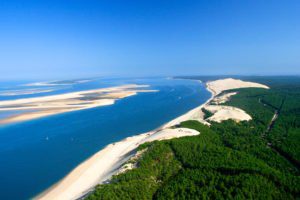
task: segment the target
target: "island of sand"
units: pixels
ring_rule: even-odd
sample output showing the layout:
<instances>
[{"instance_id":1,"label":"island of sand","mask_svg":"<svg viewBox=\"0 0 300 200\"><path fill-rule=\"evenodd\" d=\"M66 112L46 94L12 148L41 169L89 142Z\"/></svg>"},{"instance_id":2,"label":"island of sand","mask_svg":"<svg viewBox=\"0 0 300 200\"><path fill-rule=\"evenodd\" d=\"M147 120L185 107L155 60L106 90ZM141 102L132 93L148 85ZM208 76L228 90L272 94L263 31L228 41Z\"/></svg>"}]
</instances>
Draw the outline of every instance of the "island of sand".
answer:
<instances>
[{"instance_id":1,"label":"island of sand","mask_svg":"<svg viewBox=\"0 0 300 200\"><path fill-rule=\"evenodd\" d=\"M35 198L35 199L52 200L64 200L77 199L82 197L92 190L96 185L101 184L109 180L114 175L129 170L135 166L130 163L129 168L127 161L133 158L140 156L142 152L137 152L137 147L141 144L157 140L162 140L187 136L192 136L201 134L195 130L184 128L174 128L174 126L184 121L191 120L196 120L209 125L210 120L218 122L228 119L232 119L237 121L248 120L252 118L244 111L237 108L218 105L229 100L230 97L237 93L228 93L222 94L225 90L254 87L268 89L268 87L257 83L249 82L233 79L222 79L206 83L208 90L212 93L212 97L207 102L162 126L159 130L153 131L127 138L119 142L109 145L88 159L77 167L59 182ZM202 107L208 109L214 113L210 119L204 120L202 111ZM126 163L126 167L124 167L124 163Z\"/></svg>"},{"instance_id":2,"label":"island of sand","mask_svg":"<svg viewBox=\"0 0 300 200\"><path fill-rule=\"evenodd\" d=\"M135 95L141 92L154 92L157 90L152 90L146 89L149 85L141 85L131 84L129 85L125 85L114 87L98 89L67 93L63 94L21 99L4 101L0 101L0 111L13 111L17 110L23 112L20 114L14 115L0 120L0 124L4 124L8 123L24 121L56 114L79 110L114 104L116 100L124 98Z\"/></svg>"}]
</instances>

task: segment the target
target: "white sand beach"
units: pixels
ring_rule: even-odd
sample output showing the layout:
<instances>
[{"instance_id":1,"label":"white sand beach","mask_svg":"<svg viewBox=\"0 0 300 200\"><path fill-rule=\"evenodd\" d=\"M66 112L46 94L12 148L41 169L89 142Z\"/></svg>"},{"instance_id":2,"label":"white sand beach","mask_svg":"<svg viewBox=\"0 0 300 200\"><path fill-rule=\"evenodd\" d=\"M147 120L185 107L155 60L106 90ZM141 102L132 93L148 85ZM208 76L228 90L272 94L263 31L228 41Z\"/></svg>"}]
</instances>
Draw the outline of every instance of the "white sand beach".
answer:
<instances>
[{"instance_id":1,"label":"white sand beach","mask_svg":"<svg viewBox=\"0 0 300 200\"><path fill-rule=\"evenodd\" d=\"M233 119L238 121L252 119L249 115L240 109L227 106L209 105L214 98L224 90L249 87L258 87L267 89L268 87L260 84L233 79L224 79L207 83L207 89L212 92L212 96L208 101L196 108L162 126L160 130L146 133L130 137L116 143L109 145L85 161L68 174L68 175L59 182L35 198L35 199L52 200L62 200L77 199L93 189L98 184L100 184L109 179L113 175L118 173L122 165L129 159L135 155L136 149L139 145L149 141L168 139L179 137L197 135L201 133L191 129L181 128L170 129L172 128L169 128L186 120L197 120L208 125L210 122L203 120L203 114L201 110L204 106L205 107L215 113L210 119L219 122L228 119ZM230 97L236 94L231 94L221 98L222 102L229 100Z\"/></svg>"}]
</instances>

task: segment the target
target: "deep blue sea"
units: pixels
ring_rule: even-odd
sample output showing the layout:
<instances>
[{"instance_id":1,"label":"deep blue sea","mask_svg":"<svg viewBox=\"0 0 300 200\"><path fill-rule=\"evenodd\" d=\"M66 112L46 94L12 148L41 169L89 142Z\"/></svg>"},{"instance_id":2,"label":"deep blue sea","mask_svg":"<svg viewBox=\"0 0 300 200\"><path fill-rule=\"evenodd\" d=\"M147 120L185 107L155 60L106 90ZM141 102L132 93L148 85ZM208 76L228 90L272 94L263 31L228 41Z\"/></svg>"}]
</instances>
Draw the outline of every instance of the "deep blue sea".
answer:
<instances>
[{"instance_id":1,"label":"deep blue sea","mask_svg":"<svg viewBox=\"0 0 300 200\"><path fill-rule=\"evenodd\" d=\"M195 107L205 102L211 95L205 88L204 84L197 81L162 78L96 78L89 81L54 82L50 84L31 84L27 81L11 82L0 82L0 100L7 100L55 94L128 84L149 84L151 89L156 89L160 92L143 93L119 100L113 105L65 113L24 122L0 126L0 199L30 199L61 179L76 166L108 144L121 140L126 137L152 130L158 127ZM0 112L0 118L16 113Z\"/></svg>"}]
</instances>

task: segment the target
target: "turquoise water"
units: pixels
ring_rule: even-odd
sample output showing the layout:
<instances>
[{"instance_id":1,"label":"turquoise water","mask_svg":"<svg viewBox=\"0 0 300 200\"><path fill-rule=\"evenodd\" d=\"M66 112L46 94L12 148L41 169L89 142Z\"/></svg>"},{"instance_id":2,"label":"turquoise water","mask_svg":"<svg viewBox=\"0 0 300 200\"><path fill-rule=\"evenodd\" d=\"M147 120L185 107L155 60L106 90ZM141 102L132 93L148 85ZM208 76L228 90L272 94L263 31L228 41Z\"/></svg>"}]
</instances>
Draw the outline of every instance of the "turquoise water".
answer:
<instances>
[{"instance_id":1,"label":"turquoise water","mask_svg":"<svg viewBox=\"0 0 300 200\"><path fill-rule=\"evenodd\" d=\"M118 141L126 137L152 130L195 107L205 102L211 95L200 82L187 80L176 80L161 78L143 78L141 79L98 79L91 82L60 86L54 86L60 88L50 93L53 94L118 85L128 83L147 84L151 85L151 89L158 89L160 92L150 93L141 93L137 95L117 101L114 105L66 113L15 124L7 125L0 127L0 191L1 199L27 199L36 195L61 179L71 170L83 161L108 144L114 142ZM21 97L20 96L0 97L0 100L15 99ZM23 97L49 95L49 92L45 94L21 95ZM11 82L9 87L5 87L6 90L13 88ZM0 87L4 88L4 82Z\"/></svg>"}]
</instances>

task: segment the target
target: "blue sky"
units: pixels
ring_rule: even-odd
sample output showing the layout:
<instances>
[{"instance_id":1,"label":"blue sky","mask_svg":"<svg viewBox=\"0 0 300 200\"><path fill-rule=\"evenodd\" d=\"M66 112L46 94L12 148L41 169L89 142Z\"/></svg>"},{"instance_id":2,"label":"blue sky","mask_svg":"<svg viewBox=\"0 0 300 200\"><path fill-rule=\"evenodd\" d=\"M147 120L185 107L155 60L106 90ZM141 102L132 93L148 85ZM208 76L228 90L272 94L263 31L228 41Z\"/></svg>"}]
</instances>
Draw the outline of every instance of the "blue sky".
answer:
<instances>
[{"instance_id":1,"label":"blue sky","mask_svg":"<svg viewBox=\"0 0 300 200\"><path fill-rule=\"evenodd\" d=\"M240 74L278 75L293 74L300 74L300 1L279 0L219 0L191 1L161 0L157 1L135 0L93 0L53 0L27 1L0 0L0 79L45 78L64 78L119 75L124 76L187 75Z\"/></svg>"}]
</instances>

